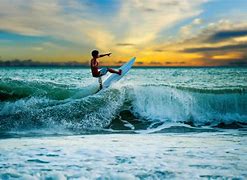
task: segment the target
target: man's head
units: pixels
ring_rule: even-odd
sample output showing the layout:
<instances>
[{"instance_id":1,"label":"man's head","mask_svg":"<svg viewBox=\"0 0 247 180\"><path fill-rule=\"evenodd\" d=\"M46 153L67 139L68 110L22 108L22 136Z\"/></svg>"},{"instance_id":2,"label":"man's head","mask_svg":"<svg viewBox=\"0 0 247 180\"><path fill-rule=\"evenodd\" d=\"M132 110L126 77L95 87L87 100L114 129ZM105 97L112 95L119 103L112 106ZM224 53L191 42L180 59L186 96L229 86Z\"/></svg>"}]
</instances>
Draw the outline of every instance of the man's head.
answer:
<instances>
[{"instance_id":1,"label":"man's head","mask_svg":"<svg viewBox=\"0 0 247 180\"><path fill-rule=\"evenodd\" d=\"M99 51L97 50L93 50L91 53L91 55L95 58L97 58L99 54Z\"/></svg>"}]
</instances>

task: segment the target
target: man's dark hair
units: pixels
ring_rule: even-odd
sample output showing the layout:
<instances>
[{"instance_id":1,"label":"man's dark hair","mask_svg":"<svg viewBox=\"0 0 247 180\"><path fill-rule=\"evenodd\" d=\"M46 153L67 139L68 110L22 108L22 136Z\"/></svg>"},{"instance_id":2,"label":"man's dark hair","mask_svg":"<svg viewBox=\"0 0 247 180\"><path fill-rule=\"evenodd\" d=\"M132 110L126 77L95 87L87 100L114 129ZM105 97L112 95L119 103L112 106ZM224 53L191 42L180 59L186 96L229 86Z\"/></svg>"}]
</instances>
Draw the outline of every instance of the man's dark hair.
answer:
<instances>
[{"instance_id":1,"label":"man's dark hair","mask_svg":"<svg viewBox=\"0 0 247 180\"><path fill-rule=\"evenodd\" d=\"M92 54L93 57L97 57L99 53L99 51L97 50L93 50L91 54Z\"/></svg>"}]
</instances>

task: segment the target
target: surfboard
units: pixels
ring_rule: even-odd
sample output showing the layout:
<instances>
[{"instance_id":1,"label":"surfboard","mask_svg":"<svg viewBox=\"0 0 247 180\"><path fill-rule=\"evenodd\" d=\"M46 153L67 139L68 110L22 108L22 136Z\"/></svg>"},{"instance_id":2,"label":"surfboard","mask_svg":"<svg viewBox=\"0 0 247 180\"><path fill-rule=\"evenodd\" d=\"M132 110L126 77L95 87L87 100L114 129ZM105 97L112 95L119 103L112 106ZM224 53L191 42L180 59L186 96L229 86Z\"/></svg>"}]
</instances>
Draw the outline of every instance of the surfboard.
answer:
<instances>
[{"instance_id":1,"label":"surfboard","mask_svg":"<svg viewBox=\"0 0 247 180\"><path fill-rule=\"evenodd\" d=\"M109 87L114 83L118 81L124 76L126 75L133 65L135 61L136 57L134 57L131 59L126 63L122 65L119 69L123 70L122 71L122 74L121 75L115 74L111 74L103 80L102 87L102 89L105 89Z\"/></svg>"}]
</instances>

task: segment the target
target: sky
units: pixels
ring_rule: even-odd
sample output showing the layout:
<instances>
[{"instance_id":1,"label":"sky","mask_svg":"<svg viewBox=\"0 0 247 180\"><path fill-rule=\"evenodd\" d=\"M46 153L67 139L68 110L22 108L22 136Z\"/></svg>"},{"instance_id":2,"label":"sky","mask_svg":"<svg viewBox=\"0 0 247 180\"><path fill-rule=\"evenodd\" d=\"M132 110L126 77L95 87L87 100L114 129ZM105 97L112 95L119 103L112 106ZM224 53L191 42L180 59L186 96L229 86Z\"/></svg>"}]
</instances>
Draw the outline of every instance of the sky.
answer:
<instances>
[{"instance_id":1,"label":"sky","mask_svg":"<svg viewBox=\"0 0 247 180\"><path fill-rule=\"evenodd\" d=\"M132 57L137 57L136 66L237 66L247 65L247 0L68 0L0 0L0 61L16 59L31 59L35 61L48 62L64 62L77 61L81 63L87 64L91 58L91 51L97 49L102 53L112 52L111 58L106 57L101 60L101 65L119 65Z\"/></svg>"}]
</instances>

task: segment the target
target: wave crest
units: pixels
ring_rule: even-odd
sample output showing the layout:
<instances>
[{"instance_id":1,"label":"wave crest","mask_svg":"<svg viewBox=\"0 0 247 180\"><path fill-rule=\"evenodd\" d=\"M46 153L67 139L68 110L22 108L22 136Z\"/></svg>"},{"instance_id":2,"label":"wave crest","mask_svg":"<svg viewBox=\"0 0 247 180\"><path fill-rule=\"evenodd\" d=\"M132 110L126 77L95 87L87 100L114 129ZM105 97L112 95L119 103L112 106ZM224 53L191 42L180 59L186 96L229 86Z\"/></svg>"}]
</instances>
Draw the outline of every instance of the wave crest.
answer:
<instances>
[{"instance_id":1,"label":"wave crest","mask_svg":"<svg viewBox=\"0 0 247 180\"><path fill-rule=\"evenodd\" d=\"M144 87L138 86L140 87L134 87L132 94L133 102L132 100L133 111L137 116L153 121L185 122L192 121L196 125L208 125L206 124L214 125L218 124L222 122L226 123L230 123L236 121L245 123L247 119L247 93L231 93L223 94L193 92L175 88L167 87L156 87L150 86Z\"/></svg>"}]
</instances>

